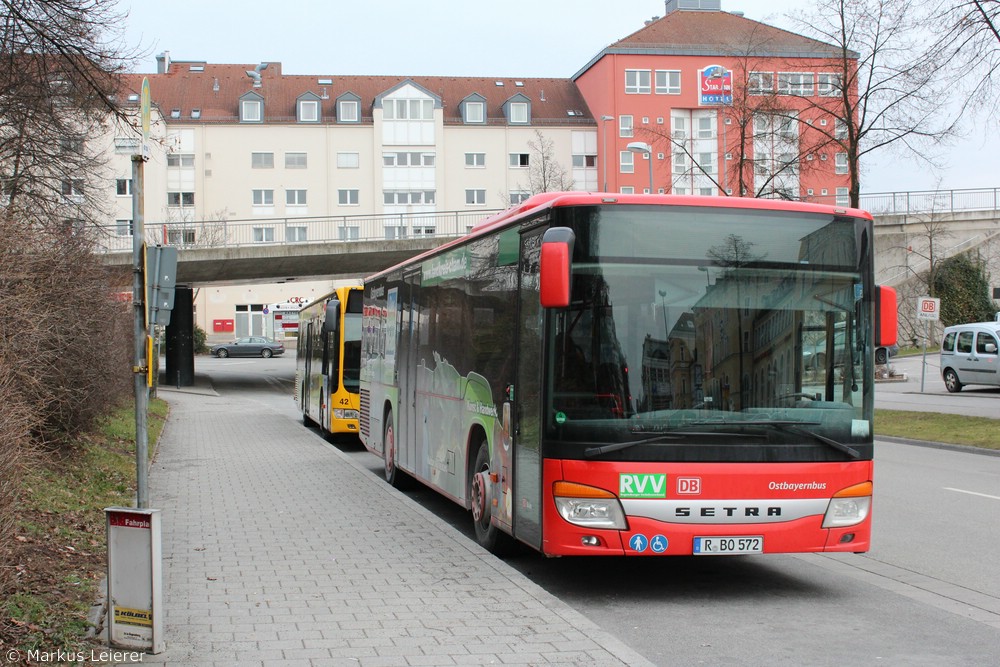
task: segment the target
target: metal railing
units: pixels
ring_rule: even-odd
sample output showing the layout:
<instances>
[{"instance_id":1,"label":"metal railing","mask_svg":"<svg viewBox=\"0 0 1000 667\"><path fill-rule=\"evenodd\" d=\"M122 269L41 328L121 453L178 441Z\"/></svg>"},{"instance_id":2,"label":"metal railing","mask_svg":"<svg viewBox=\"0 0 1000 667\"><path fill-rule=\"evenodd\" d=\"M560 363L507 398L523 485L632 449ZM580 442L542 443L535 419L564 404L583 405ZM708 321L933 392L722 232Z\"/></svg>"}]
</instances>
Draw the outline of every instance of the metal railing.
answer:
<instances>
[{"instance_id":1,"label":"metal railing","mask_svg":"<svg viewBox=\"0 0 1000 667\"><path fill-rule=\"evenodd\" d=\"M474 210L367 215L265 218L189 221L146 221L144 237L147 243L193 248L229 247L384 240L463 235L482 219L499 212L498 208ZM876 216L927 213L953 213L963 211L1000 211L1000 188L973 189L869 193L860 195L860 207ZM120 224L98 227L99 247L106 252L132 251L131 231ZM844 205L836 197L810 196L808 201L833 205Z\"/></svg>"},{"instance_id":2,"label":"metal railing","mask_svg":"<svg viewBox=\"0 0 1000 667\"><path fill-rule=\"evenodd\" d=\"M500 210L478 210L372 215L266 218L193 221L147 221L144 225L145 243L174 246L183 249L206 248L224 248L337 242L348 242L458 236L467 233L475 224ZM123 252L132 250L131 230L122 223L98 227L98 247L105 252Z\"/></svg>"}]
</instances>

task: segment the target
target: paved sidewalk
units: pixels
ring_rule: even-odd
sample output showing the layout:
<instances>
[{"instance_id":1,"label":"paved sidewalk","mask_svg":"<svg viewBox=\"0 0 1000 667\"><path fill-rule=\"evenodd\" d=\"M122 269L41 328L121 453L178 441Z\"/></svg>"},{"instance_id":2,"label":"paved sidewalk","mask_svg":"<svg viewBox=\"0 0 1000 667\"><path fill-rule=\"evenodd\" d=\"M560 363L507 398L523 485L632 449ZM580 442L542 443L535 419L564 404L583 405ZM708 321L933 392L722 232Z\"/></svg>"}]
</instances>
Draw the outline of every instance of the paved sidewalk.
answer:
<instances>
[{"instance_id":1,"label":"paved sidewalk","mask_svg":"<svg viewBox=\"0 0 1000 667\"><path fill-rule=\"evenodd\" d=\"M178 665L343 665L362 666L459 665L650 665L647 660L372 474L297 422L261 402L216 395L211 391L163 391L159 395L170 403L171 411L150 477L151 506L162 510L166 652L142 661Z\"/></svg>"}]
</instances>

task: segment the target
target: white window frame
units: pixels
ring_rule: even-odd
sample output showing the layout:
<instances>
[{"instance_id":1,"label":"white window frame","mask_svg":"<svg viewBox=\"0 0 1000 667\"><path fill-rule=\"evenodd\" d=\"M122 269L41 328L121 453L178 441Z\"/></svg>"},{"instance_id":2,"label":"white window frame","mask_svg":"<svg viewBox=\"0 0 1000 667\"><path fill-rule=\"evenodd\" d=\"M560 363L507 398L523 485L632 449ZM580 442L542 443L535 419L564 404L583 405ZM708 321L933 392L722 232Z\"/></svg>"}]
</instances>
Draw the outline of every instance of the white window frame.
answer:
<instances>
[{"instance_id":1,"label":"white window frame","mask_svg":"<svg viewBox=\"0 0 1000 667\"><path fill-rule=\"evenodd\" d=\"M681 70L655 70L655 93L659 95L677 95L681 94Z\"/></svg>"},{"instance_id":2,"label":"white window frame","mask_svg":"<svg viewBox=\"0 0 1000 667\"><path fill-rule=\"evenodd\" d=\"M299 100L299 122L305 122L312 123L319 122L320 118L320 102L317 100Z\"/></svg>"},{"instance_id":3,"label":"white window frame","mask_svg":"<svg viewBox=\"0 0 1000 667\"><path fill-rule=\"evenodd\" d=\"M619 115L619 137L626 138L630 138L634 136L634 124L632 115Z\"/></svg>"},{"instance_id":4,"label":"white window frame","mask_svg":"<svg viewBox=\"0 0 1000 667\"><path fill-rule=\"evenodd\" d=\"M748 74L747 87L750 95L758 96L772 93L774 90L774 72L753 71Z\"/></svg>"},{"instance_id":5,"label":"white window frame","mask_svg":"<svg viewBox=\"0 0 1000 667\"><path fill-rule=\"evenodd\" d=\"M255 207L273 207L274 203L274 189L252 189L252 205Z\"/></svg>"},{"instance_id":6,"label":"white window frame","mask_svg":"<svg viewBox=\"0 0 1000 667\"><path fill-rule=\"evenodd\" d=\"M836 97L840 95L841 91L841 84L842 78L840 74L834 73L817 73L817 95L824 97Z\"/></svg>"},{"instance_id":7,"label":"white window frame","mask_svg":"<svg viewBox=\"0 0 1000 667\"><path fill-rule=\"evenodd\" d=\"M132 195L132 180L129 178L121 179L116 179L116 196L123 197Z\"/></svg>"},{"instance_id":8,"label":"white window frame","mask_svg":"<svg viewBox=\"0 0 1000 667\"><path fill-rule=\"evenodd\" d=\"M308 153L304 152L286 152L284 158L284 165L286 169L306 169L308 166Z\"/></svg>"},{"instance_id":9,"label":"white window frame","mask_svg":"<svg viewBox=\"0 0 1000 667\"><path fill-rule=\"evenodd\" d=\"M241 122L262 122L263 120L262 113L263 103L259 100L241 100Z\"/></svg>"},{"instance_id":10,"label":"white window frame","mask_svg":"<svg viewBox=\"0 0 1000 667\"><path fill-rule=\"evenodd\" d=\"M251 152L251 169L274 169L274 152Z\"/></svg>"},{"instance_id":11,"label":"white window frame","mask_svg":"<svg viewBox=\"0 0 1000 667\"><path fill-rule=\"evenodd\" d=\"M651 80L652 75L650 69L625 69L625 94L650 94L652 89Z\"/></svg>"},{"instance_id":12,"label":"white window frame","mask_svg":"<svg viewBox=\"0 0 1000 667\"><path fill-rule=\"evenodd\" d=\"M304 225L289 225L285 227L285 242L306 242L308 239L308 228Z\"/></svg>"},{"instance_id":13,"label":"white window frame","mask_svg":"<svg viewBox=\"0 0 1000 667\"><path fill-rule=\"evenodd\" d=\"M167 206L170 208L189 208L194 207L194 192L182 191L167 191Z\"/></svg>"},{"instance_id":14,"label":"white window frame","mask_svg":"<svg viewBox=\"0 0 1000 667\"><path fill-rule=\"evenodd\" d=\"M619 173L627 174L628 173L635 173L634 153L630 151L620 151L619 168Z\"/></svg>"},{"instance_id":15,"label":"white window frame","mask_svg":"<svg viewBox=\"0 0 1000 667\"><path fill-rule=\"evenodd\" d=\"M475 101L473 102L465 102L465 122L480 124L485 122L485 102Z\"/></svg>"},{"instance_id":16,"label":"white window frame","mask_svg":"<svg viewBox=\"0 0 1000 667\"><path fill-rule=\"evenodd\" d=\"M301 207L307 205L307 189L286 189L286 206L297 206Z\"/></svg>"},{"instance_id":17,"label":"white window frame","mask_svg":"<svg viewBox=\"0 0 1000 667\"><path fill-rule=\"evenodd\" d=\"M509 167L513 169L528 169L530 166L530 153L509 153Z\"/></svg>"},{"instance_id":18,"label":"white window frame","mask_svg":"<svg viewBox=\"0 0 1000 667\"><path fill-rule=\"evenodd\" d=\"M814 74L811 72L778 72L777 77L777 88L778 94L805 97L814 95Z\"/></svg>"},{"instance_id":19,"label":"white window frame","mask_svg":"<svg viewBox=\"0 0 1000 667\"><path fill-rule=\"evenodd\" d=\"M486 189L465 189L465 204L471 206L486 206Z\"/></svg>"},{"instance_id":20,"label":"white window frame","mask_svg":"<svg viewBox=\"0 0 1000 667\"><path fill-rule=\"evenodd\" d=\"M483 152L467 152L465 155L465 164L466 168L485 168L485 164L486 154Z\"/></svg>"},{"instance_id":21,"label":"white window frame","mask_svg":"<svg viewBox=\"0 0 1000 667\"><path fill-rule=\"evenodd\" d=\"M343 206L359 206L359 189L338 189L338 205Z\"/></svg>"},{"instance_id":22,"label":"white window frame","mask_svg":"<svg viewBox=\"0 0 1000 667\"><path fill-rule=\"evenodd\" d=\"M253 243L274 243L274 226L260 226L252 228L253 238Z\"/></svg>"},{"instance_id":23,"label":"white window frame","mask_svg":"<svg viewBox=\"0 0 1000 667\"><path fill-rule=\"evenodd\" d=\"M835 154L835 174L839 174L841 175L850 173L849 172L848 154L843 152L839 152Z\"/></svg>"},{"instance_id":24,"label":"white window frame","mask_svg":"<svg viewBox=\"0 0 1000 667\"><path fill-rule=\"evenodd\" d=\"M526 124L529 122L528 111L528 104L525 102L512 102L509 107L510 119L510 124Z\"/></svg>"},{"instance_id":25,"label":"white window frame","mask_svg":"<svg viewBox=\"0 0 1000 667\"><path fill-rule=\"evenodd\" d=\"M360 103L356 100L342 100L338 102L338 115L337 117L340 122L348 122L355 123L360 121Z\"/></svg>"}]
</instances>

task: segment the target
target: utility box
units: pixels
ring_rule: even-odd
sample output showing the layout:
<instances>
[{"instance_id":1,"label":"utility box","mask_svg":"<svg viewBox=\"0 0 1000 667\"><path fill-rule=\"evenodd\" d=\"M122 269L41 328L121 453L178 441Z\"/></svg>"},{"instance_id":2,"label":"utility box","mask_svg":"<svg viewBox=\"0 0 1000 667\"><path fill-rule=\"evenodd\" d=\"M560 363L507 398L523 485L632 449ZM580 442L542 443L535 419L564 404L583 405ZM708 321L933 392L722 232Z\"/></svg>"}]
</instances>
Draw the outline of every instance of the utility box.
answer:
<instances>
[{"instance_id":1,"label":"utility box","mask_svg":"<svg viewBox=\"0 0 1000 667\"><path fill-rule=\"evenodd\" d=\"M162 559L160 510L111 507L105 509L108 546L107 554L108 632L109 643L113 646L139 650L155 654L164 651L162 600Z\"/></svg>"}]
</instances>

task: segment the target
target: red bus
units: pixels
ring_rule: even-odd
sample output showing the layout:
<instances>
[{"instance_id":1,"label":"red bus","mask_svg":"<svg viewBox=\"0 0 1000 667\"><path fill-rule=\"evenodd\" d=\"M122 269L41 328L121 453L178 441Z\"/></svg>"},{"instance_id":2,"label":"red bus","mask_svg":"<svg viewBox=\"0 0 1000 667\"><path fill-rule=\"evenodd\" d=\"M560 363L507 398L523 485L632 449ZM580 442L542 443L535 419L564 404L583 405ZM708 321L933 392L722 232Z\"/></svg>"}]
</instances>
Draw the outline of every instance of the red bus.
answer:
<instances>
[{"instance_id":1,"label":"red bus","mask_svg":"<svg viewBox=\"0 0 1000 667\"><path fill-rule=\"evenodd\" d=\"M367 449L384 459L386 479L396 486L414 478L471 510L478 542L498 554L519 542L548 555L688 555L796 552L866 552L870 546L873 457L874 349L895 342L895 291L874 285L872 216L860 210L760 199L548 192L484 221L464 237L365 279L362 327L360 432Z\"/></svg>"}]
</instances>

